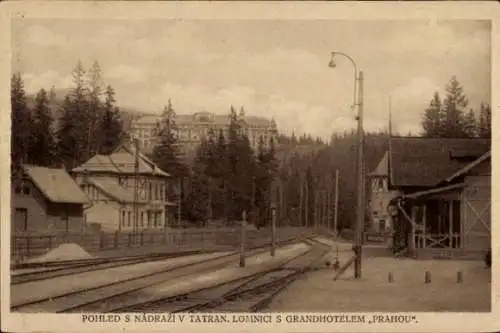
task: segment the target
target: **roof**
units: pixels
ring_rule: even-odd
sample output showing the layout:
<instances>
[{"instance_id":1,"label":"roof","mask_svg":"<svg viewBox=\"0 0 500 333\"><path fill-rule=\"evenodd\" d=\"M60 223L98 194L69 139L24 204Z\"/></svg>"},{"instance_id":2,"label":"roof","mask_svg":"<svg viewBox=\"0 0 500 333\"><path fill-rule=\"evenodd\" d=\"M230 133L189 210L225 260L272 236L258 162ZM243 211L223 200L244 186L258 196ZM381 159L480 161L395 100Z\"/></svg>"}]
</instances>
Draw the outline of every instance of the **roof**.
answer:
<instances>
[{"instance_id":1,"label":"roof","mask_svg":"<svg viewBox=\"0 0 500 333\"><path fill-rule=\"evenodd\" d=\"M372 172L367 175L373 177L384 176L388 176L389 170L389 153L390 152L386 151L379 163L373 172Z\"/></svg>"},{"instance_id":2,"label":"roof","mask_svg":"<svg viewBox=\"0 0 500 333\"><path fill-rule=\"evenodd\" d=\"M134 195L133 190L127 188L116 183L105 182L101 182L96 179L89 176L85 178L85 182L95 186L112 198L119 202L128 203L134 202Z\"/></svg>"},{"instance_id":3,"label":"roof","mask_svg":"<svg viewBox=\"0 0 500 333\"><path fill-rule=\"evenodd\" d=\"M111 155L103 155L97 154L81 165L71 170L74 172L109 172L121 174L131 174L135 173L135 149L125 145L120 145ZM152 161L139 151L139 161L138 174L146 174L160 176L169 177L170 175L156 166Z\"/></svg>"},{"instance_id":4,"label":"roof","mask_svg":"<svg viewBox=\"0 0 500 333\"><path fill-rule=\"evenodd\" d=\"M491 140L487 139L452 139L436 138L400 137L391 139L391 150L389 158L391 182L391 186L417 186L421 187L434 186L446 179L468 165L470 161L471 156L478 158L491 149ZM453 152L461 151L460 156L467 156L468 158L458 158Z\"/></svg>"},{"instance_id":5,"label":"roof","mask_svg":"<svg viewBox=\"0 0 500 333\"><path fill-rule=\"evenodd\" d=\"M435 188L428 190L416 192L406 195L401 196L405 198L415 199L421 197L440 193L450 191L452 191L456 189L465 187L465 183L458 183L460 184L455 184L442 187Z\"/></svg>"},{"instance_id":6,"label":"roof","mask_svg":"<svg viewBox=\"0 0 500 333\"><path fill-rule=\"evenodd\" d=\"M458 171L446 179L446 182L450 182L459 177L463 175L481 163L491 158L491 150L490 150L484 154L480 157L474 161Z\"/></svg>"},{"instance_id":7,"label":"roof","mask_svg":"<svg viewBox=\"0 0 500 333\"><path fill-rule=\"evenodd\" d=\"M49 201L56 203L64 203L85 204L89 203L88 197L80 188L69 174L63 169L58 169L29 165L23 165L23 169L26 175L32 180L34 184L43 194Z\"/></svg>"},{"instance_id":8,"label":"roof","mask_svg":"<svg viewBox=\"0 0 500 333\"><path fill-rule=\"evenodd\" d=\"M134 194L132 189L122 186L117 183L111 182L101 181L88 175L84 181L89 184L94 185L106 194L113 199L122 203L134 203ZM176 206L176 204L171 202L166 201L164 205L172 206ZM137 203L148 203L148 200L140 200L138 197Z\"/></svg>"}]
</instances>

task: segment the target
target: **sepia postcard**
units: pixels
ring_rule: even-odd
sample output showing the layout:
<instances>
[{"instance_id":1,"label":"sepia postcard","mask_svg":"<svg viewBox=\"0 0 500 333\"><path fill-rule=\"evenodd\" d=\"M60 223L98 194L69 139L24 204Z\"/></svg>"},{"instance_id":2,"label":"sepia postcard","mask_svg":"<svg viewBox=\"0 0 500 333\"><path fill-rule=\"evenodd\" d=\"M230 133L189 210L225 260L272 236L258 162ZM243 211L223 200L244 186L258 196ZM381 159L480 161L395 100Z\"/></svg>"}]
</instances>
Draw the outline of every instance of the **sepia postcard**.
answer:
<instances>
[{"instance_id":1,"label":"sepia postcard","mask_svg":"<svg viewBox=\"0 0 500 333\"><path fill-rule=\"evenodd\" d=\"M494 164L498 101L498 4L483 2L376 2L19 2L2 3L0 7L1 209L1 329L7 332L197 331L296 332L469 332L494 331L500 327L497 278L498 236Z\"/></svg>"}]
</instances>

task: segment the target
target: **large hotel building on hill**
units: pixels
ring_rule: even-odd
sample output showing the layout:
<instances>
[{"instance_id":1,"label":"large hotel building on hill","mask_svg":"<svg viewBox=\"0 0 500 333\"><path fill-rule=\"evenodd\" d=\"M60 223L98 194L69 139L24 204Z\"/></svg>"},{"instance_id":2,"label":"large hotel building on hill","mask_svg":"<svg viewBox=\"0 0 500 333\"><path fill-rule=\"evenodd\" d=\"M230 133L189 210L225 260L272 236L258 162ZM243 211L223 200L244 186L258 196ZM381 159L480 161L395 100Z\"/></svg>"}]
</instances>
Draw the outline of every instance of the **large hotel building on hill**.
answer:
<instances>
[{"instance_id":1,"label":"large hotel building on hill","mask_svg":"<svg viewBox=\"0 0 500 333\"><path fill-rule=\"evenodd\" d=\"M214 130L216 136L222 129L226 135L229 127L229 115L219 115L205 111L187 115L183 114L175 115L174 119L178 133L177 133L182 151L186 154L195 150L202 137L207 135L210 129ZM253 149L257 149L261 135L267 146L272 136L276 141L277 135L277 130L275 120L261 117L251 116L247 116L244 112L240 112L238 118L242 130L248 137L251 145ZM157 124L161 119L161 115L152 115L142 115L134 118L131 122L129 131L132 136L138 139L140 149L146 153L151 153L157 141L155 134Z\"/></svg>"}]
</instances>

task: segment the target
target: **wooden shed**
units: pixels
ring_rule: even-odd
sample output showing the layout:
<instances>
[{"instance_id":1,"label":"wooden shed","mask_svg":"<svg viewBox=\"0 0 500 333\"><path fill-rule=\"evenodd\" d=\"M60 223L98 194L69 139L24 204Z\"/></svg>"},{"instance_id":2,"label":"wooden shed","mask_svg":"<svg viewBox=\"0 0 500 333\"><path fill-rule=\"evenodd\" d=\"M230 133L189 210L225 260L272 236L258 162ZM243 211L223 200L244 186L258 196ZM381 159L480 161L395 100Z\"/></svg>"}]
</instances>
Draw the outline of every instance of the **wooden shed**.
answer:
<instances>
[{"instance_id":1,"label":"wooden shed","mask_svg":"<svg viewBox=\"0 0 500 333\"><path fill-rule=\"evenodd\" d=\"M11 203L12 214L11 219L11 234L59 231L82 231L85 227L83 211L84 205L89 203L88 198L64 169L57 169L23 164L20 176L12 182Z\"/></svg>"}]
</instances>

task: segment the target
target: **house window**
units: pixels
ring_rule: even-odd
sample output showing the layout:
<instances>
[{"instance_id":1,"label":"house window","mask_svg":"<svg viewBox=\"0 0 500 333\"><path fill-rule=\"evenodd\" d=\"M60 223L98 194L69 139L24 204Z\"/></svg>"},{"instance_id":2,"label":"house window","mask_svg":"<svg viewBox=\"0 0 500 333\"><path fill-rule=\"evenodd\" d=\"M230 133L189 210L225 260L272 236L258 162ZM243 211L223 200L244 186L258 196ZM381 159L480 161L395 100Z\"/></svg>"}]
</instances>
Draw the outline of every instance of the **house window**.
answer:
<instances>
[{"instance_id":1,"label":"house window","mask_svg":"<svg viewBox=\"0 0 500 333\"><path fill-rule=\"evenodd\" d=\"M66 211L63 211L61 214L61 220L62 220L64 224L64 228L67 233L69 230L69 217Z\"/></svg>"},{"instance_id":2,"label":"house window","mask_svg":"<svg viewBox=\"0 0 500 333\"><path fill-rule=\"evenodd\" d=\"M26 183L24 183L21 188L22 194L25 195L29 195L31 194L31 190L30 186Z\"/></svg>"}]
</instances>

